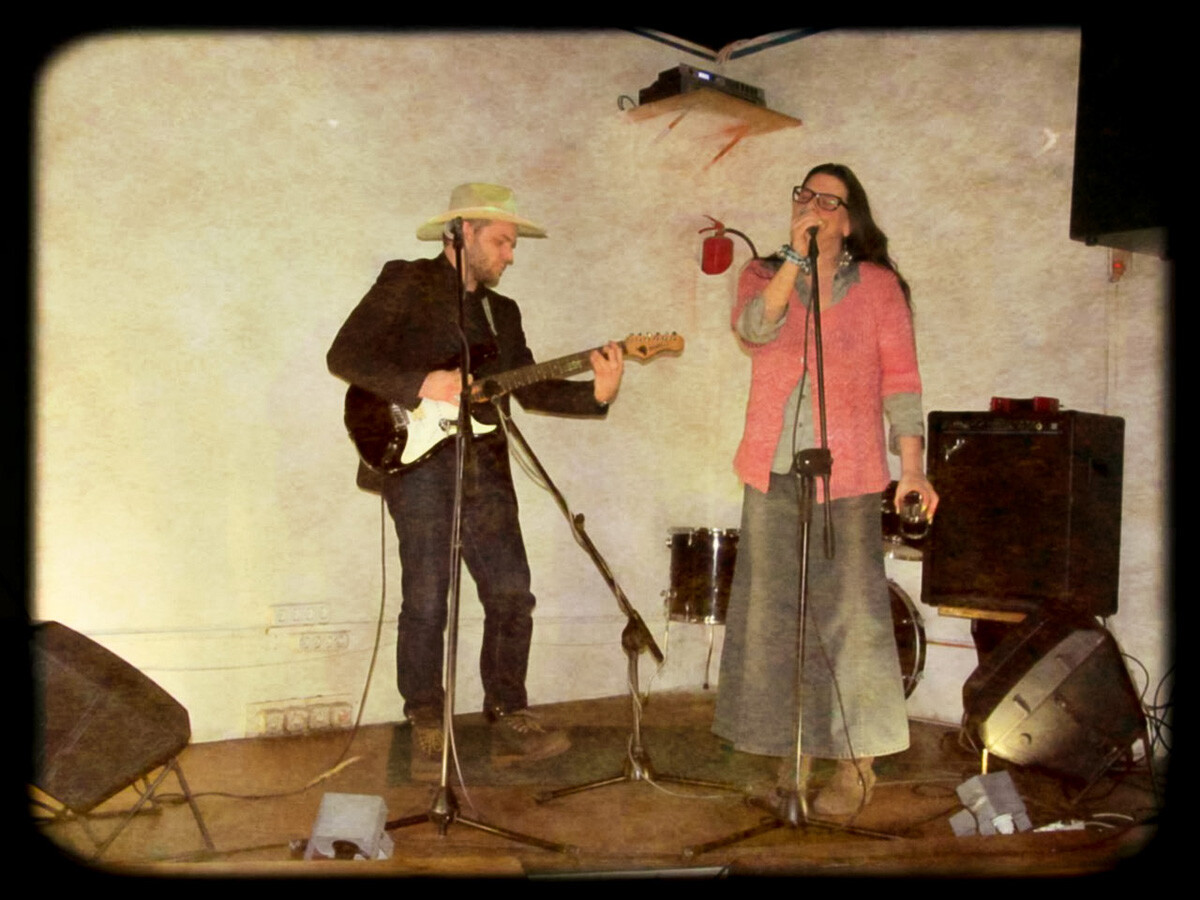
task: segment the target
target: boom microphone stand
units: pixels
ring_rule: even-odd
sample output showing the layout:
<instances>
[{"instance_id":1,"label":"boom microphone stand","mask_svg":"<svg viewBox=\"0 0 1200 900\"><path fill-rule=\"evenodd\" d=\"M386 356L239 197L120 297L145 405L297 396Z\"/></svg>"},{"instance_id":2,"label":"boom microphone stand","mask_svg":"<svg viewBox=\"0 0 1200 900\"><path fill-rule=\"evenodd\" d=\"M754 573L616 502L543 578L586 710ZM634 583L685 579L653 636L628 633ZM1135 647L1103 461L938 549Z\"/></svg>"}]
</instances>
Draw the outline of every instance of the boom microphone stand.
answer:
<instances>
[{"instance_id":1,"label":"boom microphone stand","mask_svg":"<svg viewBox=\"0 0 1200 900\"><path fill-rule=\"evenodd\" d=\"M469 405L471 401L470 376L470 355L465 326L466 319L462 253L463 247L462 218L457 218L450 223L454 244L456 269L458 273L459 330L462 342L461 387L457 431L455 436L456 456L456 474L451 535L451 563L444 659L443 746L439 785L427 813L400 818L385 823L385 830L391 831L428 821L437 826L439 835L445 835L450 825L457 822L484 832L556 852L578 854L578 848L552 842L463 817L454 790L449 784L449 755L454 742L453 723L462 560L461 531L465 471L472 438Z\"/></svg>"},{"instance_id":2,"label":"boom microphone stand","mask_svg":"<svg viewBox=\"0 0 1200 900\"><path fill-rule=\"evenodd\" d=\"M622 647L627 656L628 682L632 704L633 723L628 752L621 773L594 781L540 794L534 799L541 803L571 794L619 783L640 781L659 782L728 790L738 790L728 785L655 772L649 755L642 742L641 723L641 708L638 683L638 656L648 650L661 665L664 658L651 633L620 587L608 566L585 530L583 515L572 515L570 508L521 432L500 404L493 399L493 404L499 413L506 433L516 441L542 481L550 491L570 525L577 542L589 555L616 598L620 608L628 620L621 637Z\"/></svg>"},{"instance_id":3,"label":"boom microphone stand","mask_svg":"<svg viewBox=\"0 0 1200 900\"><path fill-rule=\"evenodd\" d=\"M816 385L820 427L819 447L802 450L795 455L793 467L798 483L799 530L798 545L800 569L797 620L797 662L795 674L797 725L791 784L786 791L777 787L774 798L748 798L748 802L771 814L756 827L706 843L685 848L683 854L688 857L736 843L785 826L795 829L813 824L826 828L877 837L895 837L887 834L828 823L810 823L806 795L808 764L802 753L805 642L807 619L809 545L816 479L821 478L825 498L824 549L827 559L835 556L835 543L829 482L833 460L828 447L826 424L818 260L817 227L809 230L809 257L811 274L810 307L812 313L815 348Z\"/></svg>"}]
</instances>

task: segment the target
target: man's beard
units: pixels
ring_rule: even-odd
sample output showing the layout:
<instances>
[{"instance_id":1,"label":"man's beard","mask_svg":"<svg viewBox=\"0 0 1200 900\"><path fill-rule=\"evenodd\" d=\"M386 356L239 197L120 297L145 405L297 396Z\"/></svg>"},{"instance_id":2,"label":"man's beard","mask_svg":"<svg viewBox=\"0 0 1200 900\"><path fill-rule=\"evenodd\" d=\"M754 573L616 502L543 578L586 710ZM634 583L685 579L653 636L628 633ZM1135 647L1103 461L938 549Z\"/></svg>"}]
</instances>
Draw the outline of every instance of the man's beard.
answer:
<instances>
[{"instance_id":1,"label":"man's beard","mask_svg":"<svg viewBox=\"0 0 1200 900\"><path fill-rule=\"evenodd\" d=\"M499 273L481 266L472 266L472 273L477 284L492 288L499 284L503 269Z\"/></svg>"}]
</instances>

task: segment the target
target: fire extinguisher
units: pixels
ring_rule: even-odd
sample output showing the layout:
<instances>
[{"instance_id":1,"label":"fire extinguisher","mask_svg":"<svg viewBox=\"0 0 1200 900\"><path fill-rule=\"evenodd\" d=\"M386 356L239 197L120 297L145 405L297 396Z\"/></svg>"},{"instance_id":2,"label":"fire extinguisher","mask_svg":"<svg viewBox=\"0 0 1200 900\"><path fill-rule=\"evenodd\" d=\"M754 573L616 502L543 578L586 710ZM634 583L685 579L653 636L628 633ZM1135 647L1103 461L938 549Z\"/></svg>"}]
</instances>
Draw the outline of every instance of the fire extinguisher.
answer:
<instances>
[{"instance_id":1,"label":"fire extinguisher","mask_svg":"<svg viewBox=\"0 0 1200 900\"><path fill-rule=\"evenodd\" d=\"M710 216L705 215L714 225L700 229L699 233L715 232L703 240L701 268L704 273L712 275L724 273L730 266L733 256L733 241L726 235L731 234L737 235L747 242L754 257L759 257L752 241L740 231L726 227L723 223Z\"/></svg>"}]
</instances>

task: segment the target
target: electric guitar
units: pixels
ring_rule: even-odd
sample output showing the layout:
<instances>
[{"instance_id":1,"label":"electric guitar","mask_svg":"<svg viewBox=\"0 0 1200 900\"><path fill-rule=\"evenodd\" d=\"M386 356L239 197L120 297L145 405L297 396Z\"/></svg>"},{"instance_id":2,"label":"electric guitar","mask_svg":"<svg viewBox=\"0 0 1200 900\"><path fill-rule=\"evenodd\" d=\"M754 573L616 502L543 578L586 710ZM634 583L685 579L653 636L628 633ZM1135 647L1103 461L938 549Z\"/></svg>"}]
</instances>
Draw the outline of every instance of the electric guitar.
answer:
<instances>
[{"instance_id":1,"label":"electric guitar","mask_svg":"<svg viewBox=\"0 0 1200 900\"><path fill-rule=\"evenodd\" d=\"M361 459L369 468L386 475L398 474L424 461L445 441L454 438L458 429L458 405L424 398L415 409L409 409L352 384L345 397L344 422ZM473 398L478 402L489 401L513 390L546 380L568 377L590 370L590 350L484 377L472 385ZM681 352L684 345L683 337L673 334L633 334L621 342L626 357L647 360L664 351ZM494 431L497 426L478 422L472 417L471 432L480 436Z\"/></svg>"}]
</instances>

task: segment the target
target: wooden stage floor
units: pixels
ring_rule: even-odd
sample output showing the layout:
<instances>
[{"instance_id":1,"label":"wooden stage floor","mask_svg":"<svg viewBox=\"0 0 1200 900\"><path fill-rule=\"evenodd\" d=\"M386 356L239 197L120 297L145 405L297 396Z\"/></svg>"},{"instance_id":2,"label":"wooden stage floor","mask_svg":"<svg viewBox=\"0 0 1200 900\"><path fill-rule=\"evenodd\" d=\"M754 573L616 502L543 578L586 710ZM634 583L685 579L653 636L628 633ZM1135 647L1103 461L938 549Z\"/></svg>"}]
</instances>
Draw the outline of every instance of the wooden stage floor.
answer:
<instances>
[{"instance_id":1,"label":"wooden stage floor","mask_svg":"<svg viewBox=\"0 0 1200 900\"><path fill-rule=\"evenodd\" d=\"M846 831L812 823L782 827L723 848L688 854L690 849L758 825L766 814L746 798L765 795L774 780L773 761L734 752L709 733L714 694L699 691L651 695L642 717L644 743L655 774L721 781L730 791L627 778L616 784L539 802L539 793L593 780L596 773L620 775L633 720L629 697L616 697L540 706L544 720L571 729L575 746L559 760L492 771L475 736L487 733L479 713L455 717L466 785L450 782L459 811L444 830L425 816L433 810L437 785L411 780L407 768L405 726L374 725L352 732L191 745L179 759L217 850L210 854L172 775L163 783L164 803L134 819L95 864L79 862L95 848L78 821L61 821L35 827L34 846L75 876L109 874L229 878L345 876L510 876L551 880L613 877L876 876L962 878L1144 875L1161 858L1167 836L1146 767L1110 773L1076 801L1055 776L1009 766L1034 828L1073 819L1087 823L1081 830L956 837L948 819L962 808L954 789L981 769L979 756L961 745L956 728L913 721L910 750L878 762L875 797ZM328 791L382 797L389 821L417 816L417 824L390 831L394 853L386 860L303 860L296 852L311 833L322 798ZM575 849L558 852L476 829L468 819ZM137 797L126 790L96 812L128 809ZM113 829L118 819L101 817L90 826L101 837ZM819 786L829 771L818 765L813 782ZM992 771L1007 766L993 758Z\"/></svg>"}]
</instances>

